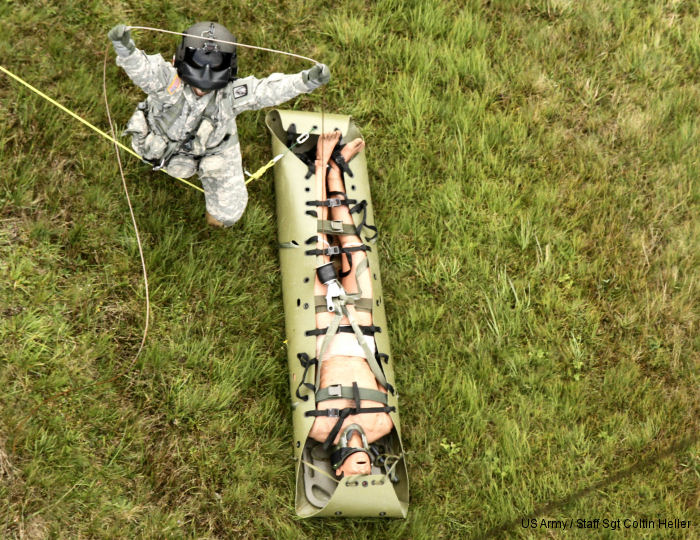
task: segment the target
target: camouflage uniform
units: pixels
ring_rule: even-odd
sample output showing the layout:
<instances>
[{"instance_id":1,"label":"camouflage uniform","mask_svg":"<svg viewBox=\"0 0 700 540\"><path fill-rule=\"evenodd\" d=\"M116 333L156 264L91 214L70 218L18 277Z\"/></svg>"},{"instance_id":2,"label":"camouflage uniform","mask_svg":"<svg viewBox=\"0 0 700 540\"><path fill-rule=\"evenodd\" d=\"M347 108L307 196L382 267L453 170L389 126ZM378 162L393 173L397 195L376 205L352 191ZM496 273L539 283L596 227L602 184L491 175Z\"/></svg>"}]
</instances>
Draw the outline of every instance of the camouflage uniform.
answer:
<instances>
[{"instance_id":1,"label":"camouflage uniform","mask_svg":"<svg viewBox=\"0 0 700 540\"><path fill-rule=\"evenodd\" d=\"M241 217L246 206L248 197L245 184L235 118L242 111L277 105L316 88L318 85L305 84L301 73L290 75L275 73L264 79L258 79L252 76L236 79L223 88L197 98L191 87L179 78L175 67L164 60L160 54L148 55L136 48L129 56L117 56L117 64L125 69L127 74L148 96L132 116L125 132L132 135L132 146L137 153L151 162L165 165L170 175L187 178L198 172L205 192L206 208L210 215L228 227Z\"/></svg>"}]
</instances>

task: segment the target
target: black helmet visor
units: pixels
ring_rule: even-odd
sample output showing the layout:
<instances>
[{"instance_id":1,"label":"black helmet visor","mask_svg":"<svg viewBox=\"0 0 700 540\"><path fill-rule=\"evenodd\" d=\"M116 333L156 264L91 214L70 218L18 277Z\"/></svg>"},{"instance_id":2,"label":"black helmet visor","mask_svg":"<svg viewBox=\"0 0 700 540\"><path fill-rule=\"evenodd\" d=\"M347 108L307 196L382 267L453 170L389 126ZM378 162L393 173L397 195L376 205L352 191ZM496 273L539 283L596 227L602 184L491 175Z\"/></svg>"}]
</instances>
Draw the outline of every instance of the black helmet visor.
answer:
<instances>
[{"instance_id":1,"label":"black helmet visor","mask_svg":"<svg viewBox=\"0 0 700 540\"><path fill-rule=\"evenodd\" d=\"M184 61L177 63L178 73L183 80L194 87L204 90L213 90L223 88L232 78L232 72L231 63L233 54L212 49L187 47L184 54Z\"/></svg>"},{"instance_id":2,"label":"black helmet visor","mask_svg":"<svg viewBox=\"0 0 700 540\"><path fill-rule=\"evenodd\" d=\"M202 47L203 48L185 47L184 61L191 66L197 68L203 68L208 64L212 70L224 70L231 65L232 53L223 52L213 49Z\"/></svg>"}]
</instances>

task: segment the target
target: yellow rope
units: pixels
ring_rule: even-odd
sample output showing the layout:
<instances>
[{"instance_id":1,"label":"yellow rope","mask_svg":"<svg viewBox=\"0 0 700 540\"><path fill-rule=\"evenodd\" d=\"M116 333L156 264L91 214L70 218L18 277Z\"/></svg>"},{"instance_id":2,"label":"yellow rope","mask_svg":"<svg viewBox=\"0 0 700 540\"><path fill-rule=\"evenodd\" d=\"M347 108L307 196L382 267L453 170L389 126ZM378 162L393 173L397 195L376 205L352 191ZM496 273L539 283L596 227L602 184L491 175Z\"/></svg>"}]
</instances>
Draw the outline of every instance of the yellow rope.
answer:
<instances>
[{"instance_id":1,"label":"yellow rope","mask_svg":"<svg viewBox=\"0 0 700 540\"><path fill-rule=\"evenodd\" d=\"M35 93L51 103L53 105L60 109L90 128L105 138L111 141L124 150L141 160L143 159L135 152L92 124L47 95L37 89L21 78L0 65L0 70ZM178 180L203 193L203 189L184 179L175 176L169 175ZM161 171L168 173L165 169Z\"/></svg>"}]
</instances>

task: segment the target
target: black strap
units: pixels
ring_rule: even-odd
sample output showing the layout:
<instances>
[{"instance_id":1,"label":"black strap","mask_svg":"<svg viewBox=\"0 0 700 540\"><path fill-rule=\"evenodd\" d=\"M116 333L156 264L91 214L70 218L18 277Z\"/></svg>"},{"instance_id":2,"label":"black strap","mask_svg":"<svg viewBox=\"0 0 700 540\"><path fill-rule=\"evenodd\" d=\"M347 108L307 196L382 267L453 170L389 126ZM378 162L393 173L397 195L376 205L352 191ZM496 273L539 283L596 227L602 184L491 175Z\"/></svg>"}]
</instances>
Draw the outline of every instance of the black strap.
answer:
<instances>
[{"instance_id":1,"label":"black strap","mask_svg":"<svg viewBox=\"0 0 700 540\"><path fill-rule=\"evenodd\" d=\"M353 266L351 253L359 251L363 251L367 252L372 250L369 246L362 244L364 245L345 248L341 248L341 252L345 255L348 265L348 270L344 271L340 270L339 275L341 279L350 275Z\"/></svg>"},{"instance_id":2,"label":"black strap","mask_svg":"<svg viewBox=\"0 0 700 540\"><path fill-rule=\"evenodd\" d=\"M349 210L350 214L357 213L361 211L363 212L362 220L357 228L357 233L360 237L363 228L371 229L375 234L370 237L366 237L366 241L370 241L374 240L377 236L378 232L376 226L367 224L367 211L368 205L366 200L363 200L355 206Z\"/></svg>"},{"instance_id":3,"label":"black strap","mask_svg":"<svg viewBox=\"0 0 700 540\"><path fill-rule=\"evenodd\" d=\"M289 148L293 145L298 135L295 123L291 123L288 128L286 132L287 137L286 138L286 146Z\"/></svg>"},{"instance_id":4,"label":"black strap","mask_svg":"<svg viewBox=\"0 0 700 540\"><path fill-rule=\"evenodd\" d=\"M317 390L314 384L305 382L306 380L307 374L311 366L318 366L318 361L316 358L310 359L306 353L298 353L297 356L301 364L304 368L304 372L301 380L297 388L296 392L296 396L304 401L307 401L309 397L308 395L301 395L300 392L301 387L303 386L310 390L313 394Z\"/></svg>"},{"instance_id":5,"label":"black strap","mask_svg":"<svg viewBox=\"0 0 700 540\"><path fill-rule=\"evenodd\" d=\"M312 410L305 413L306 417L322 417L324 416L333 418L337 417L338 419L322 446L323 450L327 451L333 443L345 420L349 415L376 413L387 413L394 412L397 408L387 406L385 407L378 407L364 408L350 407L342 409L336 409Z\"/></svg>"},{"instance_id":6,"label":"black strap","mask_svg":"<svg viewBox=\"0 0 700 540\"><path fill-rule=\"evenodd\" d=\"M381 333L381 327L373 325L365 326L360 325L363 335L367 335L372 336L376 333ZM308 330L305 333L306 336L316 336L325 335L327 332L327 327L318 329ZM355 334L352 326L343 325L338 328L337 332L350 333Z\"/></svg>"},{"instance_id":7,"label":"black strap","mask_svg":"<svg viewBox=\"0 0 700 540\"><path fill-rule=\"evenodd\" d=\"M331 158L339 167L343 173L347 173L351 178L354 176L346 161L340 152L346 145L342 145L338 144L333 150L331 154Z\"/></svg>"},{"instance_id":8,"label":"black strap","mask_svg":"<svg viewBox=\"0 0 700 540\"><path fill-rule=\"evenodd\" d=\"M311 417L321 417L325 416L334 418L336 417L345 419L347 416L352 415L370 413L395 412L395 407L391 406L386 406L384 407L373 407L363 408L349 407L342 409L332 408L311 410L306 412L304 416Z\"/></svg>"},{"instance_id":9,"label":"black strap","mask_svg":"<svg viewBox=\"0 0 700 540\"><path fill-rule=\"evenodd\" d=\"M371 251L370 247L363 244L362 246L358 246L347 248L345 248L333 245L323 249L316 249L306 250L304 254L316 256L321 255L334 256L342 253L346 255L350 268L347 272L340 271L340 277L346 277L351 272L352 266L352 259L349 253L360 251Z\"/></svg>"},{"instance_id":10,"label":"black strap","mask_svg":"<svg viewBox=\"0 0 700 540\"><path fill-rule=\"evenodd\" d=\"M338 246L329 246L328 248L320 249L306 250L305 253L307 255L324 255L331 256L340 254L343 249Z\"/></svg>"}]
</instances>

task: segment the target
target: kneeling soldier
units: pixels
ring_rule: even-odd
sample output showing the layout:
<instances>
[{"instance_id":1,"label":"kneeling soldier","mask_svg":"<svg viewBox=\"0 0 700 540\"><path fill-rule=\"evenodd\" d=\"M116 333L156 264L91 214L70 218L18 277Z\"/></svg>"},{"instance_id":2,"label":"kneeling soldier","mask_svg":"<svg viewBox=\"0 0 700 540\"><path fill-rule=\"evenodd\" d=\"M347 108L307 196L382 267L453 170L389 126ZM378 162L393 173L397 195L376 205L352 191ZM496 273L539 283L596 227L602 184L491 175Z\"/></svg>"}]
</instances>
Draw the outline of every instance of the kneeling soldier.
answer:
<instances>
[{"instance_id":1,"label":"kneeling soldier","mask_svg":"<svg viewBox=\"0 0 700 540\"><path fill-rule=\"evenodd\" d=\"M184 33L202 37L184 36L175 54L173 66L158 55L147 55L136 47L127 26L120 24L111 29L108 35L117 54L117 63L148 96L139 106L129 121L125 133L132 134L132 147L145 160L177 177L186 178L199 173L205 194L207 223L218 226L230 226L240 218L246 206L248 197L245 183L235 118L241 112L281 104L303 93L307 93L330 81L330 71L323 63L293 75L274 73L263 79L253 77L237 78L236 46L217 42L212 40L235 42L234 36L222 25L212 22L199 22L187 29Z\"/></svg>"}]
</instances>

